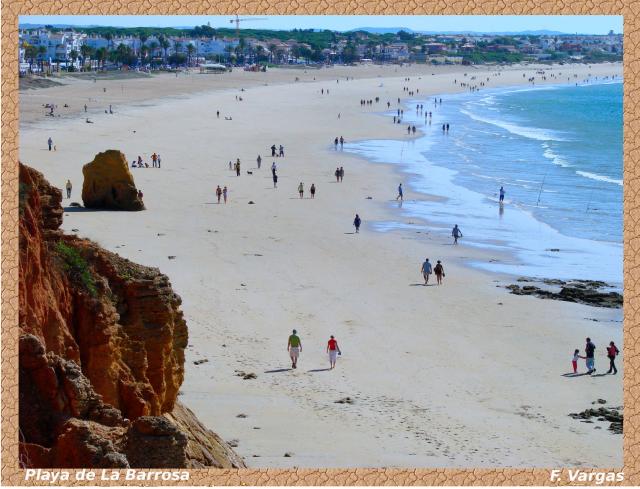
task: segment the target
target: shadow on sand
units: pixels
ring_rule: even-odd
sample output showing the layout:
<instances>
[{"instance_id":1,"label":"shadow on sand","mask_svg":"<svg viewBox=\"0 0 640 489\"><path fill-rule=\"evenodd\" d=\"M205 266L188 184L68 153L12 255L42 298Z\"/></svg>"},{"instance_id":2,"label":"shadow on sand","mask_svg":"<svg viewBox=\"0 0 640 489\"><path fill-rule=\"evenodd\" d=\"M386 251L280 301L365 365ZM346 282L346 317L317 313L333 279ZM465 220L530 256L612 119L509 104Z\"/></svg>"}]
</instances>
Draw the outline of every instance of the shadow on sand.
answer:
<instances>
[{"instance_id":1,"label":"shadow on sand","mask_svg":"<svg viewBox=\"0 0 640 489\"><path fill-rule=\"evenodd\" d=\"M264 373L280 373L289 371L293 370L290 368L280 368L282 369L277 369L265 371Z\"/></svg>"},{"instance_id":2,"label":"shadow on sand","mask_svg":"<svg viewBox=\"0 0 640 489\"><path fill-rule=\"evenodd\" d=\"M323 368L325 369L316 369L308 370L307 372L313 373L316 372L320 372L329 371L332 369L328 368Z\"/></svg>"},{"instance_id":3,"label":"shadow on sand","mask_svg":"<svg viewBox=\"0 0 640 489\"><path fill-rule=\"evenodd\" d=\"M87 208L86 207L72 206L65 206L67 207L63 207L63 212L67 213L72 212L127 212L114 209Z\"/></svg>"}]
</instances>

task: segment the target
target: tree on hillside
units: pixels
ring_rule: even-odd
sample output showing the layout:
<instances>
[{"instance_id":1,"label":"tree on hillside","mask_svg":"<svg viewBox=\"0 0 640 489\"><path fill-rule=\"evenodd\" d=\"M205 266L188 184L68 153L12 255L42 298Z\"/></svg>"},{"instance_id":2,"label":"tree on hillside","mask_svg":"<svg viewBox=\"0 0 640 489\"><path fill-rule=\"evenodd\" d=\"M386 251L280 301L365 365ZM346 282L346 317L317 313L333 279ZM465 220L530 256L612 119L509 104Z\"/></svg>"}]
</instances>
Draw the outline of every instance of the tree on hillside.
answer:
<instances>
[{"instance_id":1,"label":"tree on hillside","mask_svg":"<svg viewBox=\"0 0 640 489\"><path fill-rule=\"evenodd\" d=\"M103 36L108 42L107 46L109 50L113 47L112 41L113 39L113 34L110 32L106 32Z\"/></svg>"},{"instance_id":2,"label":"tree on hillside","mask_svg":"<svg viewBox=\"0 0 640 489\"><path fill-rule=\"evenodd\" d=\"M170 43L168 39L163 34L159 36L158 41L160 46L163 50L164 54L163 59L166 64L167 60L167 53L169 46L170 48Z\"/></svg>"},{"instance_id":3,"label":"tree on hillside","mask_svg":"<svg viewBox=\"0 0 640 489\"><path fill-rule=\"evenodd\" d=\"M270 58L272 63L277 63L276 51L277 49L276 45L274 43L270 43L268 47L270 54Z\"/></svg>"},{"instance_id":4,"label":"tree on hillside","mask_svg":"<svg viewBox=\"0 0 640 489\"><path fill-rule=\"evenodd\" d=\"M358 55L357 50L354 44L348 43L344 48L342 52L342 56L343 62L347 63L351 63L358 60Z\"/></svg>"},{"instance_id":5,"label":"tree on hillside","mask_svg":"<svg viewBox=\"0 0 640 489\"><path fill-rule=\"evenodd\" d=\"M140 63L143 64L144 64L148 56L149 52L149 48L147 45L143 44L140 49Z\"/></svg>"},{"instance_id":6,"label":"tree on hillside","mask_svg":"<svg viewBox=\"0 0 640 489\"><path fill-rule=\"evenodd\" d=\"M44 71L44 68L45 56L47 52L47 48L45 46L41 45L37 48L38 59L39 57L40 69L42 71Z\"/></svg>"},{"instance_id":7,"label":"tree on hillside","mask_svg":"<svg viewBox=\"0 0 640 489\"><path fill-rule=\"evenodd\" d=\"M79 52L76 50L74 49L70 51L70 54L69 54L72 61L72 66L75 71L75 65L77 60L79 56Z\"/></svg>"},{"instance_id":8,"label":"tree on hillside","mask_svg":"<svg viewBox=\"0 0 640 489\"><path fill-rule=\"evenodd\" d=\"M149 47L149 51L151 55L152 59L156 54L156 52L159 47L159 43L155 41L151 41L148 46Z\"/></svg>"},{"instance_id":9,"label":"tree on hillside","mask_svg":"<svg viewBox=\"0 0 640 489\"><path fill-rule=\"evenodd\" d=\"M82 59L83 70L85 66L86 64L88 58L90 62L90 58L93 52L93 48L87 44L83 44L80 48L80 51Z\"/></svg>"},{"instance_id":10,"label":"tree on hillside","mask_svg":"<svg viewBox=\"0 0 640 489\"><path fill-rule=\"evenodd\" d=\"M106 48L105 47L101 47L96 50L95 55L96 59L98 62L99 66L103 69L104 69L105 62L108 56L108 52Z\"/></svg>"},{"instance_id":11,"label":"tree on hillside","mask_svg":"<svg viewBox=\"0 0 640 489\"><path fill-rule=\"evenodd\" d=\"M38 49L34 46L30 44L25 41L23 44L23 48L25 49L25 59L27 59L29 63L29 71L33 73L33 64L35 63L38 53Z\"/></svg>"},{"instance_id":12,"label":"tree on hillside","mask_svg":"<svg viewBox=\"0 0 640 489\"><path fill-rule=\"evenodd\" d=\"M195 47L192 43L188 43L187 45L188 65L191 66L192 62L191 64L192 57L195 51Z\"/></svg>"}]
</instances>

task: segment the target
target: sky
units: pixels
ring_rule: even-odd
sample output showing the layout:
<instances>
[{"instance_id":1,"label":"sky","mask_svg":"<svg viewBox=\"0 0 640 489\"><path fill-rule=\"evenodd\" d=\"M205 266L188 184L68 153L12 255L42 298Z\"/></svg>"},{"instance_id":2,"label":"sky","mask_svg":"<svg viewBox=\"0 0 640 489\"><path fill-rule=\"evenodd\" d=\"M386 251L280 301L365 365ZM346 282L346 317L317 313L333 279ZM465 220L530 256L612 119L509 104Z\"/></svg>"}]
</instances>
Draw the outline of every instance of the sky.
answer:
<instances>
[{"instance_id":1,"label":"sky","mask_svg":"<svg viewBox=\"0 0 640 489\"><path fill-rule=\"evenodd\" d=\"M616 33L622 33L623 23L623 16L599 16L595 15L581 16L452 16L343 16L329 15L297 16L267 15L252 16L239 15L252 20L239 23L243 26L263 29L288 30L295 28L314 28L344 31L362 27L404 27L419 31L463 31L486 32L513 32L529 30L549 30L569 33L592 34L607 34L611 29ZM229 21L234 15L214 16L179 16L175 15L157 16L88 16L20 16L19 23L47 24L96 25L126 27L168 27L173 26L188 27L210 23L211 27L235 27Z\"/></svg>"}]
</instances>

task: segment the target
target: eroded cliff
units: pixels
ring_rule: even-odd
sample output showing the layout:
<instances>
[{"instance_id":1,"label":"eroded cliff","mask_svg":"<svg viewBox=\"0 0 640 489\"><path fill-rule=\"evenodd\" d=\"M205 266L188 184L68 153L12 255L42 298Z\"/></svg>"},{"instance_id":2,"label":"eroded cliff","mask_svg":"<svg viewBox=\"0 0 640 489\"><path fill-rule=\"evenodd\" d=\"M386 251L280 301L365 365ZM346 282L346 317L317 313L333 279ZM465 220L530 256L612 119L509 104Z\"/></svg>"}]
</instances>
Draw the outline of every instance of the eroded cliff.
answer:
<instances>
[{"instance_id":1,"label":"eroded cliff","mask_svg":"<svg viewBox=\"0 0 640 489\"><path fill-rule=\"evenodd\" d=\"M167 277L156 269L138 265L101 248L93 242L64 234L59 228L62 222L61 192L50 185L38 171L20 165L20 261L19 265L20 385L20 457L23 465L35 467L243 467L243 461L213 433L203 426L192 413L177 402L178 390L184 378L184 350L187 345L187 327L180 309L181 299L173 291Z\"/></svg>"}]
</instances>

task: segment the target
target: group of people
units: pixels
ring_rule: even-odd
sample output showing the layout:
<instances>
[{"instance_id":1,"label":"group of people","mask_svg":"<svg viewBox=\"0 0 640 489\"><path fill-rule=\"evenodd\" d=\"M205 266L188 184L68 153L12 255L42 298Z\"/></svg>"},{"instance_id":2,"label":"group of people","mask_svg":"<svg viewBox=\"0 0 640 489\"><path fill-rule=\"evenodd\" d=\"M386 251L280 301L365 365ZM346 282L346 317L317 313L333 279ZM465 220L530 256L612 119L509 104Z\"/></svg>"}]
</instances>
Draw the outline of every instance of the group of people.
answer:
<instances>
[{"instance_id":1,"label":"group of people","mask_svg":"<svg viewBox=\"0 0 640 489\"><path fill-rule=\"evenodd\" d=\"M362 100L361 98L360 103L361 106L372 105L374 101L370 99L369 100L363 99ZM376 97L375 100L376 103L380 102L379 101L379 97Z\"/></svg>"},{"instance_id":2,"label":"group of people","mask_svg":"<svg viewBox=\"0 0 640 489\"><path fill-rule=\"evenodd\" d=\"M219 184L216 189L216 191L217 203L220 204L221 200L223 197L225 205L227 203L228 191L227 186L223 186L225 187L221 189L220 185Z\"/></svg>"},{"instance_id":3,"label":"group of people","mask_svg":"<svg viewBox=\"0 0 640 489\"><path fill-rule=\"evenodd\" d=\"M334 173L337 182L342 182L344 175L344 168L342 167L337 167Z\"/></svg>"},{"instance_id":4,"label":"group of people","mask_svg":"<svg viewBox=\"0 0 640 489\"><path fill-rule=\"evenodd\" d=\"M339 144L342 150L344 143L344 139L341 135L338 139L338 137L335 137L334 142L334 146L337 151L338 144Z\"/></svg>"},{"instance_id":5,"label":"group of people","mask_svg":"<svg viewBox=\"0 0 640 489\"><path fill-rule=\"evenodd\" d=\"M297 333L297 330L293 329L292 334L288 337L287 349L289 353L293 369L297 369L297 365L300 353L302 352L302 343L300 338ZM330 335L330 338L327 343L326 352L329 356L330 370L335 368L338 355L342 355L337 341L333 335Z\"/></svg>"},{"instance_id":6,"label":"group of people","mask_svg":"<svg viewBox=\"0 0 640 489\"><path fill-rule=\"evenodd\" d=\"M303 182L300 182L298 188L298 192L301 199L304 197L304 186ZM310 190L311 198L313 199L315 198L316 188L314 183L311 184Z\"/></svg>"},{"instance_id":7,"label":"group of people","mask_svg":"<svg viewBox=\"0 0 640 489\"><path fill-rule=\"evenodd\" d=\"M149 168L148 163L143 161L142 157L139 155L136 160L133 160L131 166L133 168ZM160 155L154 152L151 156L152 164L152 168L161 168L161 159Z\"/></svg>"},{"instance_id":8,"label":"group of people","mask_svg":"<svg viewBox=\"0 0 640 489\"><path fill-rule=\"evenodd\" d=\"M273 144L270 149L271 149L271 156L274 157L284 157L285 155L284 150L284 146L280 144L277 148L275 144Z\"/></svg>"},{"instance_id":9,"label":"group of people","mask_svg":"<svg viewBox=\"0 0 640 489\"><path fill-rule=\"evenodd\" d=\"M428 258L426 258L421 267L421 273L425 281L425 286L427 286L429 281L430 276L433 272L436 276L438 286L442 284L442 280L445 276L444 268L440 260L438 260L434 268Z\"/></svg>"},{"instance_id":10,"label":"group of people","mask_svg":"<svg viewBox=\"0 0 640 489\"><path fill-rule=\"evenodd\" d=\"M587 374L590 375L596 372L595 363L595 354L596 346L588 336L586 339L585 352L584 356L580 355L580 349L575 349L572 361L573 373L578 374L578 360L583 358L586 362ZM619 350L613 341L610 341L609 346L606 348L607 352L607 357L609 360L609 370L605 373L610 374L617 374L617 368L615 364L615 359L620 354Z\"/></svg>"},{"instance_id":11,"label":"group of people","mask_svg":"<svg viewBox=\"0 0 640 489\"><path fill-rule=\"evenodd\" d=\"M233 170L232 169L236 172L236 176L238 176L239 178L241 171L240 173L241 167L241 163L239 158L238 157L236 161L233 165L231 161L229 161L229 170Z\"/></svg>"}]
</instances>

